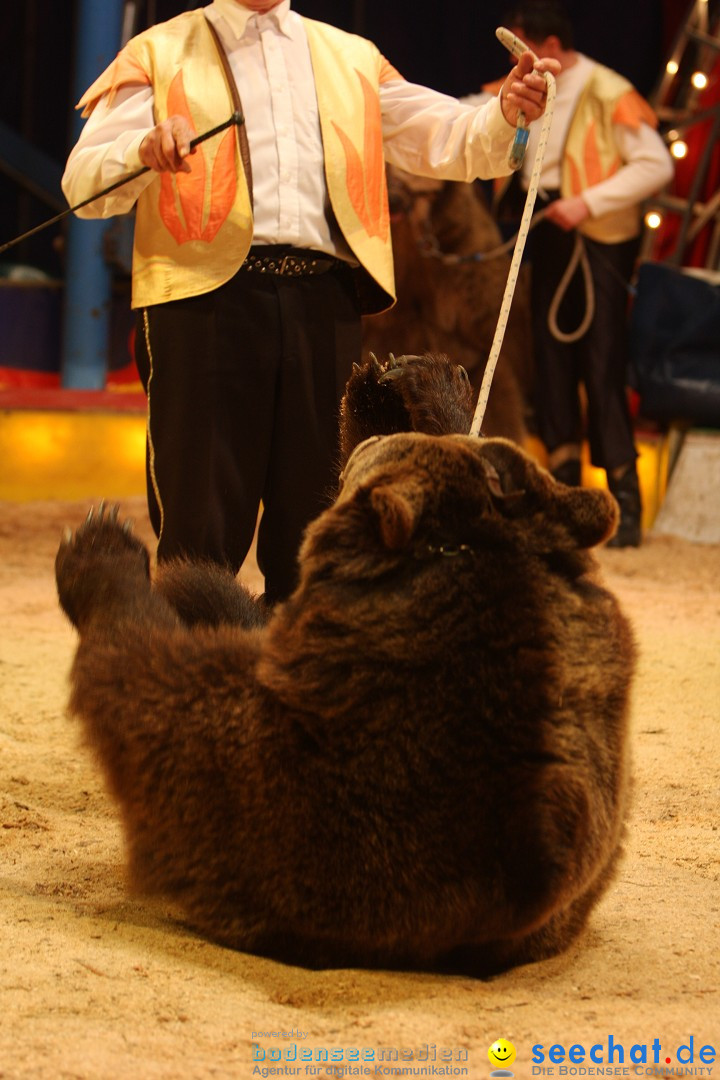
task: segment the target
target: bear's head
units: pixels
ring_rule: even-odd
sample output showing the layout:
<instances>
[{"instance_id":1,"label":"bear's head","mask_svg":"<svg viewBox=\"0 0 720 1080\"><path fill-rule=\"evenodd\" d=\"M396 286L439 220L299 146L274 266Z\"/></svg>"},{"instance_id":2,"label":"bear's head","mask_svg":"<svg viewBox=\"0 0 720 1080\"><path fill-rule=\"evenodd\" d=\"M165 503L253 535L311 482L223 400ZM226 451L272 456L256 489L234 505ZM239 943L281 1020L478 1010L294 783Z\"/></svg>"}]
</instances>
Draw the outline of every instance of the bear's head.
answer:
<instances>
[{"instance_id":1,"label":"bear's head","mask_svg":"<svg viewBox=\"0 0 720 1080\"><path fill-rule=\"evenodd\" d=\"M463 435L430 436L416 432L369 438L355 449L344 467L337 502L309 527L300 557L305 570L350 579L371 579L385 572L398 559L432 550L443 553L487 547L504 548L509 552L543 555L578 552L608 540L617 526L618 513L616 501L604 490L569 487L558 482L515 444L505 439L480 439Z\"/></svg>"}]
</instances>

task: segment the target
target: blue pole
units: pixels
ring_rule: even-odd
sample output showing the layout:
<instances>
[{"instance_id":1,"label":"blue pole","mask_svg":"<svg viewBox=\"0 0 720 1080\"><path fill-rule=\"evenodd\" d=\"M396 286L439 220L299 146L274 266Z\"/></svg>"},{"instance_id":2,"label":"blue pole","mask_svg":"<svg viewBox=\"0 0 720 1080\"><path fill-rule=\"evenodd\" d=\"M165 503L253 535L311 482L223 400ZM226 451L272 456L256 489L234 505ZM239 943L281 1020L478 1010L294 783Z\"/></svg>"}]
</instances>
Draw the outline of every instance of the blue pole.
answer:
<instances>
[{"instance_id":1,"label":"blue pole","mask_svg":"<svg viewBox=\"0 0 720 1080\"><path fill-rule=\"evenodd\" d=\"M104 389L108 363L111 296L111 272L106 263L103 252L103 239L109 222L81 220L72 215L68 231L67 249L63 352L61 382L63 387L77 389ZM114 58L120 47L124 0L77 0L77 21L78 31L73 90L75 101ZM73 142L78 138L83 122L77 113L73 130Z\"/></svg>"}]
</instances>

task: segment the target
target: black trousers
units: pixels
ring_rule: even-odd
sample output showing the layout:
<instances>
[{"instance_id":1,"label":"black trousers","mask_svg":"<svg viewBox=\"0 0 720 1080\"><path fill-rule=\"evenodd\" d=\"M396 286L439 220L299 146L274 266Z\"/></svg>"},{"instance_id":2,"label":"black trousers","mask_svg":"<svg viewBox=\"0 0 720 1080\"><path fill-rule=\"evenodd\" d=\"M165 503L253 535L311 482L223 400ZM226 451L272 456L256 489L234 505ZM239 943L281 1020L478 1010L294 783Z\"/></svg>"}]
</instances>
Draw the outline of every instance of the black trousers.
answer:
<instances>
[{"instance_id":1,"label":"black trousers","mask_svg":"<svg viewBox=\"0 0 720 1080\"><path fill-rule=\"evenodd\" d=\"M595 291L596 307L593 321L584 337L575 343L558 342L549 331L547 316L557 287L570 260L575 240L575 231L567 232L548 222L542 222L531 232L532 288L532 312L536 368L536 410L539 435L549 452L567 443L581 443L587 434L593 465L610 470L635 460L636 453L627 399L627 372L628 296L626 287L632 275L638 248L638 240L615 244L602 244L585 238ZM566 333L580 326L585 309L585 294L579 267L574 275L558 314L559 328ZM587 417L583 418L579 390L580 383L584 384L587 400Z\"/></svg>"},{"instance_id":2,"label":"black trousers","mask_svg":"<svg viewBox=\"0 0 720 1080\"><path fill-rule=\"evenodd\" d=\"M343 267L320 275L292 277L242 270L224 286L196 297L156 305L138 313L137 364L148 398L147 484L150 517L158 539L158 560L184 555L212 560L238 571L252 543L260 504L264 507L258 533L258 563L265 577L266 597L272 603L290 594L296 582L298 549L304 528L331 500L338 471L338 408L351 367L361 353L361 323L351 272Z\"/></svg>"}]
</instances>

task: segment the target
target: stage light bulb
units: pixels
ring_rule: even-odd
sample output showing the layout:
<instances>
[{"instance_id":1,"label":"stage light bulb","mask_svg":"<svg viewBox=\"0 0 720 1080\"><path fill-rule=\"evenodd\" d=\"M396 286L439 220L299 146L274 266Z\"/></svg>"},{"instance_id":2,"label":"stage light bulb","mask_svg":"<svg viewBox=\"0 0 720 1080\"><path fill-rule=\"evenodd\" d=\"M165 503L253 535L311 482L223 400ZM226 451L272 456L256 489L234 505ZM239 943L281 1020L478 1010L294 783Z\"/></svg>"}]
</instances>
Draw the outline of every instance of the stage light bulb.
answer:
<instances>
[{"instance_id":1,"label":"stage light bulb","mask_svg":"<svg viewBox=\"0 0 720 1080\"><path fill-rule=\"evenodd\" d=\"M651 210L645 216L645 223L647 227L654 230L659 228L662 223L662 216L657 210Z\"/></svg>"},{"instance_id":2,"label":"stage light bulb","mask_svg":"<svg viewBox=\"0 0 720 1080\"><path fill-rule=\"evenodd\" d=\"M691 82L694 88L698 90L702 90L705 89L708 83L708 77L703 72L697 71L691 76Z\"/></svg>"},{"instance_id":3,"label":"stage light bulb","mask_svg":"<svg viewBox=\"0 0 720 1080\"><path fill-rule=\"evenodd\" d=\"M667 74L674 75L679 71L679 65L677 61L672 59L667 62L666 67Z\"/></svg>"},{"instance_id":4,"label":"stage light bulb","mask_svg":"<svg viewBox=\"0 0 720 1080\"><path fill-rule=\"evenodd\" d=\"M675 159L680 160L686 157L688 153L688 146L686 142L678 139L670 145L670 153Z\"/></svg>"}]
</instances>

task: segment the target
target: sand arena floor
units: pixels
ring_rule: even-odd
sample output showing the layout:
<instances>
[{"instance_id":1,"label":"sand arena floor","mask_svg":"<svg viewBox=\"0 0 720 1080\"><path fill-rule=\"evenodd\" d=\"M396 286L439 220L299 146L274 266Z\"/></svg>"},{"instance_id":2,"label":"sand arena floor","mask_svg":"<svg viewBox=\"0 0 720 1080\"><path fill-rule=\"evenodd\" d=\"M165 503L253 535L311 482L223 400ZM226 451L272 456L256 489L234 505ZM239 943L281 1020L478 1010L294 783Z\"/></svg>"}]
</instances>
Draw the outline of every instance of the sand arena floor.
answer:
<instances>
[{"instance_id":1,"label":"sand arena floor","mask_svg":"<svg viewBox=\"0 0 720 1080\"><path fill-rule=\"evenodd\" d=\"M159 1078L240 1078L254 1076L253 1042L270 1047L429 1048L424 1074L444 1066L438 1050L453 1049L455 1074L479 1080L491 1074L486 1049L500 1036L512 1041L518 1053L511 1070L518 1079L533 1076L532 1047L622 1044L628 1075L654 1075L652 1041L660 1040L659 1069L705 1069L698 1052L708 1044L719 1051L713 1074L720 1072L720 548L656 536L637 551L602 551L600 559L606 582L617 592L634 624L641 651L632 720L636 786L626 857L615 884L594 915L589 930L566 955L483 982L462 978L355 971L309 972L219 948L196 937L161 908L129 897L124 888L122 840L115 813L74 723L65 717L66 681L75 635L56 605L52 563L63 525L80 524L89 503L0 504L0 845L0 1077L26 1080L153 1080ZM143 498L125 499L122 511L136 517L140 533L150 539ZM271 1075L330 1076L324 1064L311 1073L297 1063ZM681 1065L677 1051L693 1039L694 1064ZM630 1062L631 1047L648 1046L648 1064Z\"/></svg>"}]
</instances>

